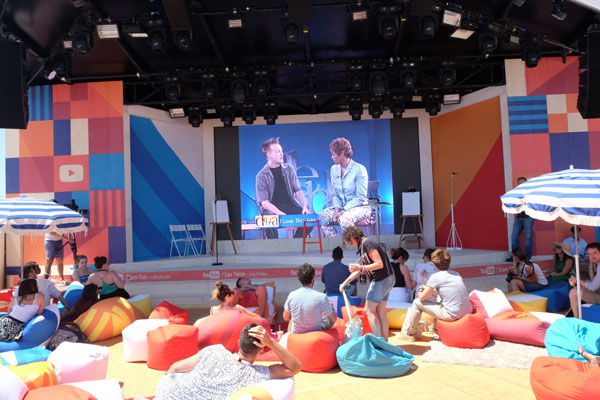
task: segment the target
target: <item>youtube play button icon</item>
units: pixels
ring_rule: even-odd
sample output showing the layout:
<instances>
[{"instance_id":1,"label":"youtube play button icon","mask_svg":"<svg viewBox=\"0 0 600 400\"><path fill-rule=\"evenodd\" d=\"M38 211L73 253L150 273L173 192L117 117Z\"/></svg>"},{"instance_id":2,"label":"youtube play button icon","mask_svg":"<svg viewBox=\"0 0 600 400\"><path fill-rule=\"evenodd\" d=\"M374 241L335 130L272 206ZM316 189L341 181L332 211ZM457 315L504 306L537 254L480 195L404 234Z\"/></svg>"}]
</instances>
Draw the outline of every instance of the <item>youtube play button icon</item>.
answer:
<instances>
[{"instance_id":1,"label":"youtube play button icon","mask_svg":"<svg viewBox=\"0 0 600 400\"><path fill-rule=\"evenodd\" d=\"M60 181L65 183L82 182L84 179L84 167L80 164L66 164L60 166L59 171L59 177Z\"/></svg>"}]
</instances>

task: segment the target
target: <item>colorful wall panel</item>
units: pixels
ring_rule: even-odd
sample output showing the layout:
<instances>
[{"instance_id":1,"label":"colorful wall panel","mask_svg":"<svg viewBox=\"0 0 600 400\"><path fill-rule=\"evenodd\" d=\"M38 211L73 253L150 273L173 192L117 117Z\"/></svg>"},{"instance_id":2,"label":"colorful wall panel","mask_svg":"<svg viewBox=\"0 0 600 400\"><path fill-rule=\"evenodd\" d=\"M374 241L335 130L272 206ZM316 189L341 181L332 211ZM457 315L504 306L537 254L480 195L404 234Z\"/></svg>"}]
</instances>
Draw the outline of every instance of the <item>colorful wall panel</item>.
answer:
<instances>
[{"instance_id":1,"label":"colorful wall panel","mask_svg":"<svg viewBox=\"0 0 600 400\"><path fill-rule=\"evenodd\" d=\"M455 223L464 248L503 250L508 247L506 225L499 198L504 192L504 170L500 105L499 98L494 98L431 119L432 164L434 187L436 246L445 246L451 228L451 174L456 171L454 198Z\"/></svg>"},{"instance_id":2,"label":"colorful wall panel","mask_svg":"<svg viewBox=\"0 0 600 400\"><path fill-rule=\"evenodd\" d=\"M169 225L188 224L205 224L204 196L202 168L203 164L201 136L198 129L191 128L185 120L185 125L174 122L163 122L137 116L130 116L132 204L133 260L138 261L169 257L171 240Z\"/></svg>"},{"instance_id":3,"label":"colorful wall panel","mask_svg":"<svg viewBox=\"0 0 600 400\"><path fill-rule=\"evenodd\" d=\"M517 178L521 176L529 178L551 172L567 169L572 165L576 168L590 169L600 169L600 120L594 119L584 120L577 111L578 83L578 57L567 57L566 62L559 58L542 58L537 68L526 68L521 60L507 60L507 86L513 185L516 185ZM560 219L552 222L535 221L534 226L534 254L550 254L552 241L562 240L569 235L570 226ZM589 242L594 240L593 228L582 226L582 237Z\"/></svg>"},{"instance_id":4,"label":"colorful wall panel","mask_svg":"<svg viewBox=\"0 0 600 400\"><path fill-rule=\"evenodd\" d=\"M2 172L6 174L2 191L8 198L24 194L43 199L55 199L61 204L70 204L72 199L83 209L89 210L90 225L88 234L77 234L78 249L80 254L86 254L91 260L94 256L107 255L113 263L126 262L124 188L123 134L123 90L121 81L79 84L30 87L29 93L30 121L26 130L4 130L0 143L3 162ZM44 263L43 235L24 238L24 260ZM70 248L66 245L65 264L73 263Z\"/></svg>"}]
</instances>

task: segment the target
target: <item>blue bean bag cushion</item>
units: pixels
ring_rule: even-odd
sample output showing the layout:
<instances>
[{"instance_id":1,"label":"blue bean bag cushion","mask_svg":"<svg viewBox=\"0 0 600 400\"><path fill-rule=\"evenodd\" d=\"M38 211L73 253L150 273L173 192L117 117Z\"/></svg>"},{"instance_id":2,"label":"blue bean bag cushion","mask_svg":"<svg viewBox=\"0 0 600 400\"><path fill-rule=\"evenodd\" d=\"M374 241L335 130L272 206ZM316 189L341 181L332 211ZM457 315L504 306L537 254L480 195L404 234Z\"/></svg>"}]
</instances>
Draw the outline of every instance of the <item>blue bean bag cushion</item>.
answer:
<instances>
[{"instance_id":1,"label":"blue bean bag cushion","mask_svg":"<svg viewBox=\"0 0 600 400\"><path fill-rule=\"evenodd\" d=\"M18 350L29 349L40 345L49 339L55 332L58 326L60 320L58 308L55 304L51 304L46 308L42 314L36 316L26 324L20 341L0 341L0 352L4 352Z\"/></svg>"},{"instance_id":2,"label":"blue bean bag cushion","mask_svg":"<svg viewBox=\"0 0 600 400\"><path fill-rule=\"evenodd\" d=\"M385 378L401 376L405 374L409 371L414 360L414 356L372 334L367 334L364 336L355 338L338 348L336 352L338 363L343 372L352 375L364 377L372 377Z\"/></svg>"},{"instance_id":3,"label":"blue bean bag cushion","mask_svg":"<svg viewBox=\"0 0 600 400\"><path fill-rule=\"evenodd\" d=\"M581 346L586 351L592 354L600 355L600 324L573 318L561 318L552 323L547 330L545 338L545 346L548 352L548 355L553 357L568 358L582 361L586 360L578 353L577 346Z\"/></svg>"},{"instance_id":4,"label":"blue bean bag cushion","mask_svg":"<svg viewBox=\"0 0 600 400\"><path fill-rule=\"evenodd\" d=\"M568 283L564 282L550 282L547 287L541 290L533 292L529 292L526 294L533 294L539 296L546 297L548 300L546 306L546 311L555 313L566 308L570 305L569 294L570 287Z\"/></svg>"},{"instance_id":5,"label":"blue bean bag cushion","mask_svg":"<svg viewBox=\"0 0 600 400\"><path fill-rule=\"evenodd\" d=\"M81 297L83 290L84 286L80 282L74 281L68 287L63 296L69 307L73 307L77 300ZM60 302L58 305L60 312L65 311L63 306Z\"/></svg>"},{"instance_id":6,"label":"blue bean bag cushion","mask_svg":"<svg viewBox=\"0 0 600 400\"><path fill-rule=\"evenodd\" d=\"M28 349L11 351L0 353L0 364L8 366L15 366L37 362L46 361L51 353L51 351L41 346L38 346Z\"/></svg>"}]
</instances>

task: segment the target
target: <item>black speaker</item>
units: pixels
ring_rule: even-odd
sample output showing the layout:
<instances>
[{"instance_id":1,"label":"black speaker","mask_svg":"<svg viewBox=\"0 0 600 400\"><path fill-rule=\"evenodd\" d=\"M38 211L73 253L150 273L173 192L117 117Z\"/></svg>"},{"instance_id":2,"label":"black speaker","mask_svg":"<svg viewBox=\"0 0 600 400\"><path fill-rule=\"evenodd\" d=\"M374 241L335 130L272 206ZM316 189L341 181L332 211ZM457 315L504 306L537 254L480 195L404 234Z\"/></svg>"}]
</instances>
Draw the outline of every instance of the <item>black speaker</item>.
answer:
<instances>
[{"instance_id":1,"label":"black speaker","mask_svg":"<svg viewBox=\"0 0 600 400\"><path fill-rule=\"evenodd\" d=\"M15 129L26 129L29 116L26 86L23 81L23 67L24 53L21 43L9 40L0 40L0 76L0 128Z\"/></svg>"},{"instance_id":2,"label":"black speaker","mask_svg":"<svg viewBox=\"0 0 600 400\"><path fill-rule=\"evenodd\" d=\"M579 58L579 91L577 107L581 115L584 119L591 118L600 118L600 27L593 26L588 29L587 36L580 45L580 49L585 49L587 53Z\"/></svg>"}]
</instances>

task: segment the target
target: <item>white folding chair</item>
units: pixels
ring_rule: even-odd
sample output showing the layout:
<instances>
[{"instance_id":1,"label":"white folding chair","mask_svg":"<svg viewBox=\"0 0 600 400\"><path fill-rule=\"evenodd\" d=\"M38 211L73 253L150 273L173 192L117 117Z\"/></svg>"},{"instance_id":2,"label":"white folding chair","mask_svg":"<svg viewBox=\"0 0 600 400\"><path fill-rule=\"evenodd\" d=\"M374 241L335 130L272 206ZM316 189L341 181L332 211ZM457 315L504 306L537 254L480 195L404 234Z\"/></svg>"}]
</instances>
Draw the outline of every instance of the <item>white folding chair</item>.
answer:
<instances>
[{"instance_id":1,"label":"white folding chair","mask_svg":"<svg viewBox=\"0 0 600 400\"><path fill-rule=\"evenodd\" d=\"M189 247L192 242L185 225L169 225L171 235L172 239L171 240L170 257L172 257L172 253L173 247L175 247L179 256L182 257L182 255L178 245L178 243L184 243L185 245L184 252L184 256L187 256Z\"/></svg>"},{"instance_id":2,"label":"white folding chair","mask_svg":"<svg viewBox=\"0 0 600 400\"><path fill-rule=\"evenodd\" d=\"M205 247L207 239L204 232L203 228L201 224L190 224L186 225L189 238L192 250L196 255L202 254L203 244ZM200 251L196 246L194 241L200 241Z\"/></svg>"}]
</instances>

